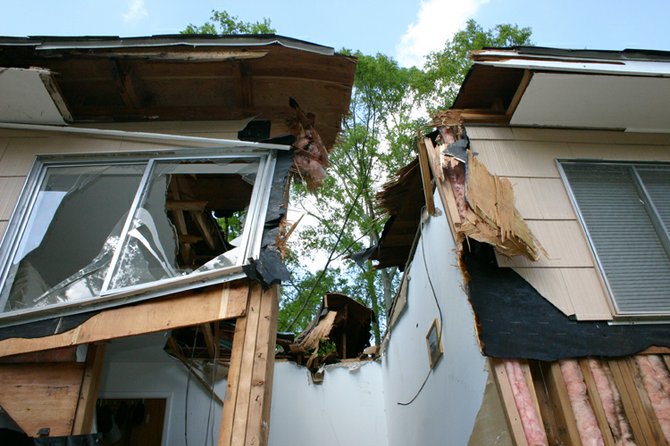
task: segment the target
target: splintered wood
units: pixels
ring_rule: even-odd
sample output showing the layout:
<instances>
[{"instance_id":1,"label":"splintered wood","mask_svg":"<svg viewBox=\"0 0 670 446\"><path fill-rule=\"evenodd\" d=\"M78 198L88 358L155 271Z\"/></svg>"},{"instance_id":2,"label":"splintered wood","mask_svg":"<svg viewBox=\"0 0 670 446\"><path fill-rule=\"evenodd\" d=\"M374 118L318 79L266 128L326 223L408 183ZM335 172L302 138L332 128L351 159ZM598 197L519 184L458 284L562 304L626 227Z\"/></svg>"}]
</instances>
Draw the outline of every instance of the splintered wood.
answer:
<instances>
[{"instance_id":1,"label":"splintered wood","mask_svg":"<svg viewBox=\"0 0 670 446\"><path fill-rule=\"evenodd\" d=\"M428 137L424 141L431 159L431 165L440 187L440 192L450 218L450 223L458 236L469 238L492 245L501 254L509 257L523 255L533 261L538 261L544 250L514 206L514 194L511 182L506 178L501 178L490 173L484 164L477 159L469 148L462 157L457 154L443 154L444 150L464 139L464 130L458 126L455 129L440 127L441 143L435 147Z\"/></svg>"}]
</instances>

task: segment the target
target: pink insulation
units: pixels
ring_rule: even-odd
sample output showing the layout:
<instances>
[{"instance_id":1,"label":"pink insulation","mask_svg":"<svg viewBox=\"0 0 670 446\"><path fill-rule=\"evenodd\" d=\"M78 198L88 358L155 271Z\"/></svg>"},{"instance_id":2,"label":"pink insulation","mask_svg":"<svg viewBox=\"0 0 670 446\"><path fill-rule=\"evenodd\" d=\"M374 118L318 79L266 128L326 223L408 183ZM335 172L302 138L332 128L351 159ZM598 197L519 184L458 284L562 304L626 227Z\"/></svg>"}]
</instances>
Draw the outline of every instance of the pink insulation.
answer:
<instances>
[{"instance_id":1,"label":"pink insulation","mask_svg":"<svg viewBox=\"0 0 670 446\"><path fill-rule=\"evenodd\" d=\"M588 364L595 382L598 393L613 437L617 446L634 446L637 444L633 441L631 429L624 414L623 407L620 394L614 383L608 366L594 359L589 359Z\"/></svg>"},{"instance_id":2,"label":"pink insulation","mask_svg":"<svg viewBox=\"0 0 670 446\"><path fill-rule=\"evenodd\" d=\"M561 360L560 367L563 378L567 388L568 395L573 412L575 416L577 427L581 441L584 446L599 446L605 444L594 413L588 399L586 385L579 365L576 360Z\"/></svg>"},{"instance_id":3,"label":"pink insulation","mask_svg":"<svg viewBox=\"0 0 670 446\"><path fill-rule=\"evenodd\" d=\"M523 373L519 360L505 360L504 365L512 390L516 406L519 413L525 436L529 446L534 446L547 445L548 442L545 434L528 386Z\"/></svg>"},{"instance_id":4,"label":"pink insulation","mask_svg":"<svg viewBox=\"0 0 670 446\"><path fill-rule=\"evenodd\" d=\"M661 357L654 355L637 355L635 359L640 370L644 386L662 430L667 441L670 442L670 375Z\"/></svg>"}]
</instances>

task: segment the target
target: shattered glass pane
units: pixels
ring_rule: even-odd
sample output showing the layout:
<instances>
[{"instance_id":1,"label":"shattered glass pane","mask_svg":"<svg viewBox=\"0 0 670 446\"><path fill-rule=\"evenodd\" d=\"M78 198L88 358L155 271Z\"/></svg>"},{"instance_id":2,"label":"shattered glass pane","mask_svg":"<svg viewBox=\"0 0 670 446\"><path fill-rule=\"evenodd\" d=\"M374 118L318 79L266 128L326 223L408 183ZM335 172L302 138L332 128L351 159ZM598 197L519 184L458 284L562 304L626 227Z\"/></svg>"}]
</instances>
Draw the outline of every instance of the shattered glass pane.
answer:
<instances>
[{"instance_id":1,"label":"shattered glass pane","mask_svg":"<svg viewBox=\"0 0 670 446\"><path fill-rule=\"evenodd\" d=\"M115 165L111 166L82 166L50 167L38 192L16 254L12 263L7 281L12 287L5 286L2 294L3 312L45 306L53 303L79 301L98 295L129 208L140 182L145 165Z\"/></svg>"},{"instance_id":2,"label":"shattered glass pane","mask_svg":"<svg viewBox=\"0 0 670 446\"><path fill-rule=\"evenodd\" d=\"M228 267L238 263L240 249L231 244L230 235L237 237L239 229L243 227L243 218L249 205L258 165L256 160L231 159L226 161L215 160L172 162L156 162L145 192L133 217L131 227L124 241L119 262L115 268L109 288L114 289L124 288L199 272ZM230 221L231 231L227 226L221 227L219 215L226 222Z\"/></svg>"}]
</instances>

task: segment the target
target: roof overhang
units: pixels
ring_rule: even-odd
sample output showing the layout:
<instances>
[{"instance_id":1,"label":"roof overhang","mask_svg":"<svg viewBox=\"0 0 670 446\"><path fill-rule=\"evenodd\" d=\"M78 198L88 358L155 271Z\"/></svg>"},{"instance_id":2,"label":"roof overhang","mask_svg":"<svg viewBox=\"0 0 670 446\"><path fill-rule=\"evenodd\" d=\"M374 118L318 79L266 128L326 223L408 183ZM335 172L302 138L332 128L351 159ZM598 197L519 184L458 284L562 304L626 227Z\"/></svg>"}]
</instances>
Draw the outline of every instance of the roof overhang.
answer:
<instances>
[{"instance_id":1,"label":"roof overhang","mask_svg":"<svg viewBox=\"0 0 670 446\"><path fill-rule=\"evenodd\" d=\"M453 108L478 112L481 116L498 117L497 121L516 126L556 127L654 132L670 132L670 117L666 112L670 99L670 54L666 53L627 50L623 52L558 50L531 48L505 50L495 49L475 52L472 56L474 64L462 86Z\"/></svg>"},{"instance_id":2,"label":"roof overhang","mask_svg":"<svg viewBox=\"0 0 670 446\"><path fill-rule=\"evenodd\" d=\"M63 107L57 107L64 119L75 124L110 122L173 121L217 121L255 119L269 121L275 126L286 128L286 120L296 115L289 105L289 97L295 98L302 108L316 115L315 125L327 147L332 145L339 130L342 117L348 109L355 68L355 58L337 54L331 48L277 35L212 36L208 35L180 35L129 38L107 37L0 37L0 67L36 72L23 75L24 81L32 79L35 86L38 80L33 74L41 73L42 79L47 72L53 90L59 93ZM4 119L5 122L20 122L30 124L57 123L37 120L34 114L43 112L41 105L48 102L44 98L34 105L25 101L11 89L0 88L0 103L7 103L10 96L16 96L13 100L32 110L22 118ZM46 87L37 85L43 93Z\"/></svg>"}]
</instances>

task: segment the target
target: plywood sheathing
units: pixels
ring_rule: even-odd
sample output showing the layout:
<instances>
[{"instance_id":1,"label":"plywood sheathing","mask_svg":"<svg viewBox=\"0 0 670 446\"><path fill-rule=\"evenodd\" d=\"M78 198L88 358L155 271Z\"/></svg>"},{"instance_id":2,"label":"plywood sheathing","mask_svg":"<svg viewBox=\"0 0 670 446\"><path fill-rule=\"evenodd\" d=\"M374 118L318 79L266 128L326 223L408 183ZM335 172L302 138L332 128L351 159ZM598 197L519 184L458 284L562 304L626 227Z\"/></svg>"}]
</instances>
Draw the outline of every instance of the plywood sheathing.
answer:
<instances>
[{"instance_id":1,"label":"plywood sheathing","mask_svg":"<svg viewBox=\"0 0 670 446\"><path fill-rule=\"evenodd\" d=\"M444 154L449 145L463 140L465 131L461 123L456 125L439 127L441 135L440 143L435 146L430 138L423 139L431 159L431 164L452 228L458 239L469 238L492 245L500 254L509 257L522 255L532 261L538 261L545 251L515 208L513 188L509 180L490 173L484 164L477 159L471 150L467 150L467 160Z\"/></svg>"},{"instance_id":2,"label":"plywood sheathing","mask_svg":"<svg viewBox=\"0 0 670 446\"><path fill-rule=\"evenodd\" d=\"M102 311L71 330L44 338L11 338L0 341L0 357L107 340L140 334L162 331L224 319L238 318L246 313L247 293L249 285L245 280L229 284L219 285L178 293L168 298L150 300L139 304Z\"/></svg>"},{"instance_id":3,"label":"plywood sheathing","mask_svg":"<svg viewBox=\"0 0 670 446\"><path fill-rule=\"evenodd\" d=\"M0 365L0 380L2 387L0 394L0 405L29 436L37 436L38 431L42 428L49 428L51 436L66 436L72 433L75 416L85 365L81 363L68 363L6 364Z\"/></svg>"}]
</instances>

